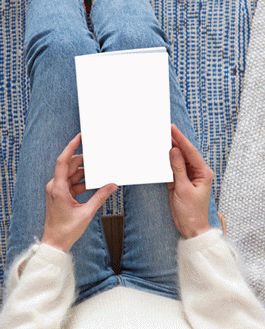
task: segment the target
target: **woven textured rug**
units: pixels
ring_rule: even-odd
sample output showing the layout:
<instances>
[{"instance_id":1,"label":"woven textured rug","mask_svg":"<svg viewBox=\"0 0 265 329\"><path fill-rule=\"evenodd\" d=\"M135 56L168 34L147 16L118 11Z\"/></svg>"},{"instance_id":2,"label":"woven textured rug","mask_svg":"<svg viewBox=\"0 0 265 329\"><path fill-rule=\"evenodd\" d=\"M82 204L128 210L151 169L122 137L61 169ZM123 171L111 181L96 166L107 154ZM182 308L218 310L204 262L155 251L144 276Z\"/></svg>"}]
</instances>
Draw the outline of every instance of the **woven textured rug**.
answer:
<instances>
[{"instance_id":1,"label":"woven textured rug","mask_svg":"<svg viewBox=\"0 0 265 329\"><path fill-rule=\"evenodd\" d=\"M228 226L228 235L235 243L241 252L243 259L244 269L248 282L253 288L256 294L265 305L265 193L265 73L265 0L260 0L258 5L253 23L250 42L244 86L242 94L241 107L236 131L222 185L219 209L223 213L226 218Z\"/></svg>"},{"instance_id":2,"label":"woven textured rug","mask_svg":"<svg viewBox=\"0 0 265 329\"><path fill-rule=\"evenodd\" d=\"M188 112L194 125L205 158L215 172L214 189L216 199L218 203L221 179L226 166L226 162L236 125L247 51L250 33L250 28L256 5L256 0L224 0L220 1L194 0L190 1L180 0L151 0L154 11L162 27L167 34L171 43L172 57L186 102ZM26 0L1 0L0 5L0 137L0 200L1 204L0 215L0 288L3 281L3 276L6 253L6 245L17 166L19 158L19 150L22 140L24 128L24 118L28 107L29 97L29 87L25 72L22 50L25 22L25 14ZM116 194L107 201L103 208L103 215L123 213L123 195L121 186Z\"/></svg>"}]
</instances>

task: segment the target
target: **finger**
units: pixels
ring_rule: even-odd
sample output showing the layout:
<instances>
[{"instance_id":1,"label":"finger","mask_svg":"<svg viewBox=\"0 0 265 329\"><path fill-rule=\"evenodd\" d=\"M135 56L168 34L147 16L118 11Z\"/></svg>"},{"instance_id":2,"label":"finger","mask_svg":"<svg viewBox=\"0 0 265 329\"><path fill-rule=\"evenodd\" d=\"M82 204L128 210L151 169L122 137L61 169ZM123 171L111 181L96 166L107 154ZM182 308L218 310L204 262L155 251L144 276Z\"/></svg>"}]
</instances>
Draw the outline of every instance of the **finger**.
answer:
<instances>
[{"instance_id":1,"label":"finger","mask_svg":"<svg viewBox=\"0 0 265 329\"><path fill-rule=\"evenodd\" d=\"M86 190L86 188L85 183L79 183L72 185L70 189L71 190L71 194L73 195L74 198L77 195L84 193Z\"/></svg>"},{"instance_id":2,"label":"finger","mask_svg":"<svg viewBox=\"0 0 265 329\"><path fill-rule=\"evenodd\" d=\"M181 184L185 184L190 181L189 180L187 174L185 162L184 158L180 150L176 147L175 147L170 150L170 161L171 167L173 171L174 175L174 186L176 189L178 185Z\"/></svg>"},{"instance_id":3,"label":"finger","mask_svg":"<svg viewBox=\"0 0 265 329\"><path fill-rule=\"evenodd\" d=\"M70 165L69 163L68 177L70 177L75 174L79 167L83 166L83 155L81 154L76 154L78 155L73 155L71 158Z\"/></svg>"},{"instance_id":4,"label":"finger","mask_svg":"<svg viewBox=\"0 0 265 329\"><path fill-rule=\"evenodd\" d=\"M172 130L172 138L180 149L184 157L192 166L194 168L198 170L202 170L205 168L206 164L200 153L197 149L181 132L176 126L177 125L171 124Z\"/></svg>"},{"instance_id":5,"label":"finger","mask_svg":"<svg viewBox=\"0 0 265 329\"><path fill-rule=\"evenodd\" d=\"M78 133L68 144L63 151L59 156L57 159L55 168L55 172L54 179L57 180L66 180L68 177L69 164L72 156L75 152L76 150L79 146L81 142L81 133Z\"/></svg>"},{"instance_id":6,"label":"finger","mask_svg":"<svg viewBox=\"0 0 265 329\"><path fill-rule=\"evenodd\" d=\"M175 130L176 126L175 124L171 124L171 134L172 146L174 147L176 147L174 146L179 147L177 140L175 137Z\"/></svg>"},{"instance_id":7,"label":"finger","mask_svg":"<svg viewBox=\"0 0 265 329\"><path fill-rule=\"evenodd\" d=\"M97 190L97 192L88 200L84 206L87 210L87 211L90 215L90 216L92 219L95 215L97 211L105 202L110 196L113 193L118 189L118 186L116 184L112 183L104 186Z\"/></svg>"},{"instance_id":8,"label":"finger","mask_svg":"<svg viewBox=\"0 0 265 329\"><path fill-rule=\"evenodd\" d=\"M179 145L177 141L173 136L173 132L172 131L171 139L172 143L172 147L179 147ZM173 129L172 127L171 129Z\"/></svg>"},{"instance_id":9,"label":"finger","mask_svg":"<svg viewBox=\"0 0 265 329\"><path fill-rule=\"evenodd\" d=\"M84 168L78 168L78 169L74 175L73 175L69 178L71 186L72 185L73 185L81 182L79 181L84 178Z\"/></svg>"},{"instance_id":10,"label":"finger","mask_svg":"<svg viewBox=\"0 0 265 329\"><path fill-rule=\"evenodd\" d=\"M166 183L168 189L171 190L174 188L174 182L170 182Z\"/></svg>"}]
</instances>

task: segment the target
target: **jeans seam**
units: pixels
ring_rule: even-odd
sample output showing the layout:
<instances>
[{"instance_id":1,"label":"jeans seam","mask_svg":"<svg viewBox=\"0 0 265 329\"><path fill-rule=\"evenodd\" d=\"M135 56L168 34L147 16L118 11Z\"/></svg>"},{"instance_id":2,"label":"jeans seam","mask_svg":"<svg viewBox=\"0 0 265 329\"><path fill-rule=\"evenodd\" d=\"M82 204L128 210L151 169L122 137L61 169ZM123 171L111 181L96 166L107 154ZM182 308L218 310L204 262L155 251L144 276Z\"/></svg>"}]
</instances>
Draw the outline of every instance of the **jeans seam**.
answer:
<instances>
[{"instance_id":1,"label":"jeans seam","mask_svg":"<svg viewBox=\"0 0 265 329\"><path fill-rule=\"evenodd\" d=\"M123 273L125 274L122 274L123 278L123 285L127 287L132 287L130 286L136 287L141 290L141 287L150 292L160 292L160 295L167 296L171 295L171 299L174 294L177 298L179 298L180 292L178 288L178 285L176 283L175 290L176 291L172 291L172 287L168 287L162 284L154 282L144 279L140 277L134 276L127 273ZM163 292L160 291L163 290Z\"/></svg>"},{"instance_id":2,"label":"jeans seam","mask_svg":"<svg viewBox=\"0 0 265 329\"><path fill-rule=\"evenodd\" d=\"M89 13L91 21L92 22L93 21L92 18L94 9L97 3L97 1L95 0L93 0L92 3L90 10L90 15Z\"/></svg>"},{"instance_id":3,"label":"jeans seam","mask_svg":"<svg viewBox=\"0 0 265 329\"><path fill-rule=\"evenodd\" d=\"M93 35L95 40L99 46L100 49L100 47L97 35L95 29L95 27L93 19L93 13L95 5L95 3L96 3L98 2L94 0L92 3L89 16L92 30L93 31Z\"/></svg>"},{"instance_id":4,"label":"jeans seam","mask_svg":"<svg viewBox=\"0 0 265 329\"><path fill-rule=\"evenodd\" d=\"M79 0L79 9L81 16L82 16L84 25L87 26L86 12L85 9L84 5L83 0Z\"/></svg>"},{"instance_id":5,"label":"jeans seam","mask_svg":"<svg viewBox=\"0 0 265 329\"><path fill-rule=\"evenodd\" d=\"M124 216L123 227L123 231L122 248L122 252L120 262L121 266L122 264L122 260L124 256L125 252L125 247L126 233L125 235L126 229L126 209L127 211L126 205L127 207L126 200L127 188L125 184L123 187L123 205L124 211L123 218ZM121 270L122 272L122 267Z\"/></svg>"},{"instance_id":6,"label":"jeans seam","mask_svg":"<svg viewBox=\"0 0 265 329\"><path fill-rule=\"evenodd\" d=\"M83 0L79 0L79 8L80 14L82 18L83 22L83 27L88 33L91 32L88 26L87 18L87 14ZM99 51L97 42L96 41L94 37L94 33L93 35L93 39L96 43L97 52L98 51ZM90 36L89 37L90 39Z\"/></svg>"},{"instance_id":7,"label":"jeans seam","mask_svg":"<svg viewBox=\"0 0 265 329\"><path fill-rule=\"evenodd\" d=\"M111 261L109 252L106 247L107 247L107 242L105 238L105 236L103 236L103 230L101 216L98 219L98 232L100 233L102 242L102 248L104 251L105 255L105 259L107 266L110 266L111 268ZM101 211L100 212L101 214Z\"/></svg>"},{"instance_id":8,"label":"jeans seam","mask_svg":"<svg viewBox=\"0 0 265 329\"><path fill-rule=\"evenodd\" d=\"M116 280L116 281L101 288L101 289L94 291L95 292L91 294L87 297L84 297L80 300L78 300L78 304L85 300L90 298L105 291L107 291L119 285L120 285L120 281L118 280ZM78 291L77 293L79 299L80 297L80 293L81 295L84 291ZM77 300L78 299L76 299L75 304Z\"/></svg>"}]
</instances>

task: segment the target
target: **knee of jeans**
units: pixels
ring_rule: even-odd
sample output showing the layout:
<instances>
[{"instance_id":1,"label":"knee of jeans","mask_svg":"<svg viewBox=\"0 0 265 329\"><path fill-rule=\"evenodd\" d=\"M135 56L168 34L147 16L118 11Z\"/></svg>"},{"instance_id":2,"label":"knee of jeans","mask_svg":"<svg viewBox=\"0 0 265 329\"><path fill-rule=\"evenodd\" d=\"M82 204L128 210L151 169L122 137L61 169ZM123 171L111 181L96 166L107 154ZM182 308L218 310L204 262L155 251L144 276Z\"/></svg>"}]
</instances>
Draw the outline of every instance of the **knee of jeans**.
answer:
<instances>
[{"instance_id":1,"label":"knee of jeans","mask_svg":"<svg viewBox=\"0 0 265 329\"><path fill-rule=\"evenodd\" d=\"M61 31L61 33L57 31L45 31L24 41L24 53L28 75L30 78L33 69L38 59L41 58L41 61L38 61L38 65L43 65L52 70L61 69L67 69L67 64L74 65L74 58L75 56L97 52L96 42L86 34L81 32L79 33L68 31Z\"/></svg>"},{"instance_id":2,"label":"knee of jeans","mask_svg":"<svg viewBox=\"0 0 265 329\"><path fill-rule=\"evenodd\" d=\"M163 47L166 47L169 52L169 45L165 33L155 24L144 24L136 19L135 21L131 21L127 24L123 24L117 29L113 29L112 37L106 40L106 44L103 45L102 50L113 50L111 51L140 48Z\"/></svg>"}]
</instances>

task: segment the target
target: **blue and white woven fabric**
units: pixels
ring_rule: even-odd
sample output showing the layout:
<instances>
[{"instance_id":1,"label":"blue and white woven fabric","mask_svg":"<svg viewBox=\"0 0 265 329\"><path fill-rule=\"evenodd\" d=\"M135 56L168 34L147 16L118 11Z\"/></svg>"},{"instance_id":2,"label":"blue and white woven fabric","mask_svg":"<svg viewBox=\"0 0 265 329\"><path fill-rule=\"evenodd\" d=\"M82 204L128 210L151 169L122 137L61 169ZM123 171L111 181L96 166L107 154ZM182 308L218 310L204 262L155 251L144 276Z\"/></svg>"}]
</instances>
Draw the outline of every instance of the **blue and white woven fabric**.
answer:
<instances>
[{"instance_id":1,"label":"blue and white woven fabric","mask_svg":"<svg viewBox=\"0 0 265 329\"><path fill-rule=\"evenodd\" d=\"M222 184L219 207L227 222L228 235L238 248L242 256L243 270L248 283L252 286L256 294L265 305L265 277L264 273L265 265L265 150L265 77L264 73L265 65L265 0L259 0L252 28L250 43L247 60L246 72L244 80L244 88L242 92L240 112L238 118L238 122Z\"/></svg>"},{"instance_id":2,"label":"blue and white woven fabric","mask_svg":"<svg viewBox=\"0 0 265 329\"><path fill-rule=\"evenodd\" d=\"M172 57L182 90L185 96L188 112L193 122L205 158L215 172L214 189L216 200L218 202L221 179L225 169L226 162L236 125L245 65L245 60L250 34L250 28L256 5L256 0L151 0L156 15L168 37L171 43ZM1 204L0 217L0 283L2 283L6 251L7 235L17 167L24 128L24 121L29 99L29 91L22 54L23 37L24 33L26 0L1 0L0 5L1 22L0 27L0 133L1 140L0 147L0 200ZM116 194L107 201L103 208L103 214L123 214L122 186Z\"/></svg>"}]
</instances>

